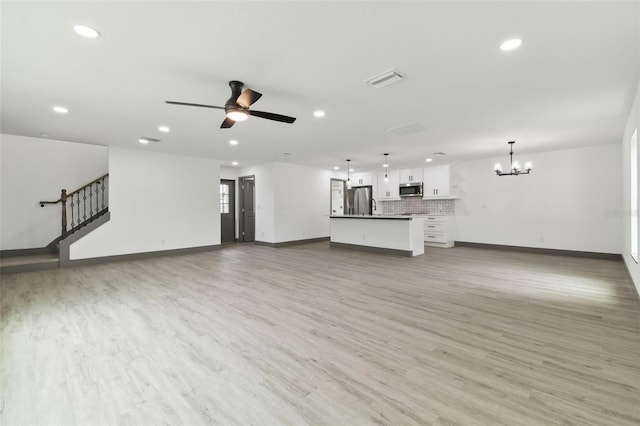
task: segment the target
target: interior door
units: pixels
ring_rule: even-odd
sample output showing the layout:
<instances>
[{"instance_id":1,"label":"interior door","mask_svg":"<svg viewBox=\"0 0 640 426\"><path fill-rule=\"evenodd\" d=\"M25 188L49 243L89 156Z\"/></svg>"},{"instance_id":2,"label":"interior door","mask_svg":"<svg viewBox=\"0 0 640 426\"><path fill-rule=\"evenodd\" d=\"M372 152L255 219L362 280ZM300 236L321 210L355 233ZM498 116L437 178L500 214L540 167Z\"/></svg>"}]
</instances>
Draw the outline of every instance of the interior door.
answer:
<instances>
[{"instance_id":1,"label":"interior door","mask_svg":"<svg viewBox=\"0 0 640 426\"><path fill-rule=\"evenodd\" d=\"M221 243L235 242L235 180L226 180L222 179L220 182L220 194L221 236Z\"/></svg>"},{"instance_id":2,"label":"interior door","mask_svg":"<svg viewBox=\"0 0 640 426\"><path fill-rule=\"evenodd\" d=\"M241 241L249 242L255 240L255 216L254 201L255 181L252 179L243 179L242 184L242 225L243 223Z\"/></svg>"}]
</instances>

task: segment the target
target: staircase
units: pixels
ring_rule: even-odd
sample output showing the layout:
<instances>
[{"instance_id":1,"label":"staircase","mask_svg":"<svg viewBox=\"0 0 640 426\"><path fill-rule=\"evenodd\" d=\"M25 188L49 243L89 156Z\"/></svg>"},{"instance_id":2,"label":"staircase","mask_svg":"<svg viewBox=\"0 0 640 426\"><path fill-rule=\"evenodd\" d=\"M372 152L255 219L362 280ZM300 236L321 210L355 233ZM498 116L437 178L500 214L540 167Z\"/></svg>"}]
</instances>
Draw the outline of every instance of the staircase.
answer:
<instances>
[{"instance_id":1,"label":"staircase","mask_svg":"<svg viewBox=\"0 0 640 426\"><path fill-rule=\"evenodd\" d=\"M66 266L69 261L69 245L102 224L109 220L108 199L108 191L109 173L98 178L69 193L62 188L60 198L54 201L39 201L38 204L43 208L48 205L61 204L61 234L45 247L30 249L8 250L0 252L0 274L55 269Z\"/></svg>"}]
</instances>

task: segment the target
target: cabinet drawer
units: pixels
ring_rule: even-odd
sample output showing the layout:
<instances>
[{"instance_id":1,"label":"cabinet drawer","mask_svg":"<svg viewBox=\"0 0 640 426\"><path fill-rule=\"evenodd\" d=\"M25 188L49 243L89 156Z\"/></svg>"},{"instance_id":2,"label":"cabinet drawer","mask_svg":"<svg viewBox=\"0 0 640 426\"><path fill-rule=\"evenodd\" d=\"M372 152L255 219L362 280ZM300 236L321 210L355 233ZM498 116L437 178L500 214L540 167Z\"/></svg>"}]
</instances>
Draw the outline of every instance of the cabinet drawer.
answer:
<instances>
[{"instance_id":1,"label":"cabinet drawer","mask_svg":"<svg viewBox=\"0 0 640 426\"><path fill-rule=\"evenodd\" d=\"M446 231L447 227L445 222L439 222L431 221L433 222L425 221L424 228L424 230L425 234L434 232L443 233Z\"/></svg>"},{"instance_id":2,"label":"cabinet drawer","mask_svg":"<svg viewBox=\"0 0 640 426\"><path fill-rule=\"evenodd\" d=\"M425 223L430 222L440 222L444 223L447 221L447 217L445 216L424 216Z\"/></svg>"},{"instance_id":3,"label":"cabinet drawer","mask_svg":"<svg viewBox=\"0 0 640 426\"><path fill-rule=\"evenodd\" d=\"M425 234L424 239L424 243L435 242L443 243L447 242L447 240L446 235L442 234Z\"/></svg>"}]
</instances>

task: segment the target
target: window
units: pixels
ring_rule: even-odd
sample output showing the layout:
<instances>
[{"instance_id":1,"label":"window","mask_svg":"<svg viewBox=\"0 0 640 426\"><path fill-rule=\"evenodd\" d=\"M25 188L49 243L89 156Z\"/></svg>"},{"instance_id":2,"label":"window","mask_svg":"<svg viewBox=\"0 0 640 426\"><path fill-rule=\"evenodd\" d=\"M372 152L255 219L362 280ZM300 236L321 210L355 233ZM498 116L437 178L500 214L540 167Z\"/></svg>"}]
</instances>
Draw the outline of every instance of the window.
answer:
<instances>
[{"instance_id":1,"label":"window","mask_svg":"<svg viewBox=\"0 0 640 426\"><path fill-rule=\"evenodd\" d=\"M229 197L229 185L227 184L221 184L220 187L220 212L223 213L228 213L230 212Z\"/></svg>"},{"instance_id":2,"label":"window","mask_svg":"<svg viewBox=\"0 0 640 426\"><path fill-rule=\"evenodd\" d=\"M631 192L630 197L630 212L631 224L630 228L631 238L631 255L636 262L638 262L638 160L637 137L637 128L631 137L630 146L630 188Z\"/></svg>"}]
</instances>

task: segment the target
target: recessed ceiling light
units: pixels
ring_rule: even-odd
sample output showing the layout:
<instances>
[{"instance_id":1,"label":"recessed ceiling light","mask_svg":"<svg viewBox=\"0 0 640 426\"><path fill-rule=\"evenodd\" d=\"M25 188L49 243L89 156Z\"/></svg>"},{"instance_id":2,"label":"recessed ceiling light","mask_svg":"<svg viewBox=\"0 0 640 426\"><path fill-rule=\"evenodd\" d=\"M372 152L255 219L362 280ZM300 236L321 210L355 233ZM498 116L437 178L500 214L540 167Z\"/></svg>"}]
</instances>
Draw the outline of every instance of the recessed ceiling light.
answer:
<instances>
[{"instance_id":1,"label":"recessed ceiling light","mask_svg":"<svg viewBox=\"0 0 640 426\"><path fill-rule=\"evenodd\" d=\"M73 27L73 28L76 33L84 37L89 38L96 38L100 37L100 33L96 30L90 27L83 25L77 25Z\"/></svg>"},{"instance_id":2,"label":"recessed ceiling light","mask_svg":"<svg viewBox=\"0 0 640 426\"><path fill-rule=\"evenodd\" d=\"M232 164L232 166L238 166L238 162L236 161L234 161L230 164Z\"/></svg>"},{"instance_id":3,"label":"recessed ceiling light","mask_svg":"<svg viewBox=\"0 0 640 426\"><path fill-rule=\"evenodd\" d=\"M60 106L55 106L51 109L56 112L61 114L65 114L69 112L69 111L66 107Z\"/></svg>"},{"instance_id":4,"label":"recessed ceiling light","mask_svg":"<svg viewBox=\"0 0 640 426\"><path fill-rule=\"evenodd\" d=\"M426 158L426 162L432 162L433 161L432 158Z\"/></svg>"},{"instance_id":5,"label":"recessed ceiling light","mask_svg":"<svg viewBox=\"0 0 640 426\"><path fill-rule=\"evenodd\" d=\"M351 168L350 167L349 172L354 172L354 170L355 169Z\"/></svg>"},{"instance_id":6,"label":"recessed ceiling light","mask_svg":"<svg viewBox=\"0 0 640 426\"><path fill-rule=\"evenodd\" d=\"M158 129L161 132L166 132L164 133L170 132L170 128L167 126L159 126Z\"/></svg>"},{"instance_id":7,"label":"recessed ceiling light","mask_svg":"<svg viewBox=\"0 0 640 426\"><path fill-rule=\"evenodd\" d=\"M522 40L517 38L513 39L511 39L504 42L500 45L500 49L504 51L509 51L517 48L522 44Z\"/></svg>"},{"instance_id":8,"label":"recessed ceiling light","mask_svg":"<svg viewBox=\"0 0 640 426\"><path fill-rule=\"evenodd\" d=\"M324 111L320 110L315 110L317 111L314 111L313 115L318 118L324 117L326 115Z\"/></svg>"},{"instance_id":9,"label":"recessed ceiling light","mask_svg":"<svg viewBox=\"0 0 640 426\"><path fill-rule=\"evenodd\" d=\"M388 164L383 164L382 167L384 168L388 168Z\"/></svg>"},{"instance_id":10,"label":"recessed ceiling light","mask_svg":"<svg viewBox=\"0 0 640 426\"><path fill-rule=\"evenodd\" d=\"M334 166L333 168L334 170L338 170L341 168L338 166Z\"/></svg>"},{"instance_id":11,"label":"recessed ceiling light","mask_svg":"<svg viewBox=\"0 0 640 426\"><path fill-rule=\"evenodd\" d=\"M229 143L231 145L238 145L238 141L236 140L230 140Z\"/></svg>"},{"instance_id":12,"label":"recessed ceiling light","mask_svg":"<svg viewBox=\"0 0 640 426\"><path fill-rule=\"evenodd\" d=\"M144 144L148 144L149 142L150 141L146 138L140 138L139 141L139 143Z\"/></svg>"}]
</instances>

